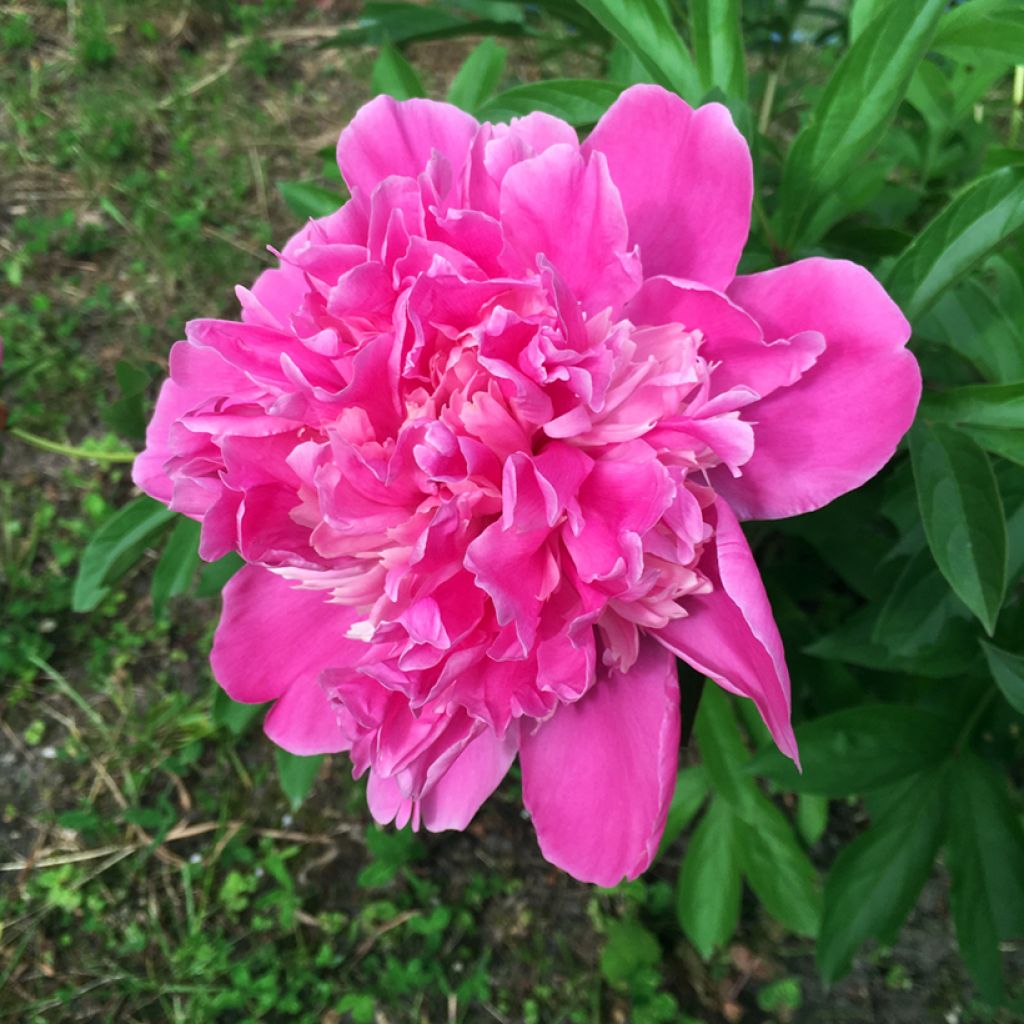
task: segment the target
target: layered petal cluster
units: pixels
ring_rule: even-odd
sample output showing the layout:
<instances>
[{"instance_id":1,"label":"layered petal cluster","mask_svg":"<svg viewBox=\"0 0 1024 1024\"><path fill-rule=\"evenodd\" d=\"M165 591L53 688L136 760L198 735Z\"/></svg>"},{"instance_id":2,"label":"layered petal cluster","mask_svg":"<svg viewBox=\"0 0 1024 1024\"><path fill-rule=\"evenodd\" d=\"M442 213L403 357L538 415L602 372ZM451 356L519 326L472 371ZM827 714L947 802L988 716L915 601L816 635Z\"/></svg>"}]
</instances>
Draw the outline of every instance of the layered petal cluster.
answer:
<instances>
[{"instance_id":1,"label":"layered petal cluster","mask_svg":"<svg viewBox=\"0 0 1024 1024\"><path fill-rule=\"evenodd\" d=\"M349 751L376 819L434 829L463 828L519 756L525 801L546 857L579 878L609 885L642 872L657 848L674 782L680 729L676 655L724 687L754 701L781 749L794 758L789 683L778 630L737 519L789 516L816 508L874 475L888 459L912 419L921 384L906 321L876 281L855 264L814 259L749 277L734 276L748 230L753 183L749 149L721 105L693 108L656 86L626 90L582 146L571 126L539 112L504 125L482 124L447 104L380 97L363 108L339 138L338 160L352 197L338 212L306 225L250 290L239 288L240 321L197 320L176 347L134 476L141 489L202 523L201 555L211 560L236 550L248 564L228 584L213 653L216 678L237 701L275 701L265 723L270 738L295 753Z\"/></svg>"}]
</instances>

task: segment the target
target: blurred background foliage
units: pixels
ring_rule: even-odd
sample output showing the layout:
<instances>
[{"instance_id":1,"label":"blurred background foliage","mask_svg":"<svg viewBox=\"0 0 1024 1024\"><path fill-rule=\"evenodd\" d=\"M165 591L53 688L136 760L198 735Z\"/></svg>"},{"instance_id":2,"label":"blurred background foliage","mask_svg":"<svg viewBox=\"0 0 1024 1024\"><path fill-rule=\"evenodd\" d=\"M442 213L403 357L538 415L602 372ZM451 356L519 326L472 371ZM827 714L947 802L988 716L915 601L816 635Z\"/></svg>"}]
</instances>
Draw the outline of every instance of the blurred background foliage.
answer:
<instances>
[{"instance_id":1,"label":"blurred background foliage","mask_svg":"<svg viewBox=\"0 0 1024 1024\"><path fill-rule=\"evenodd\" d=\"M5 341L0 517L0 1020L435 1022L997 1022L1024 1020L1024 604L1024 130L1024 10L1018 0L744 0L457 0L360 4L343 0L24 0L0 5L0 335ZM345 196L332 156L338 130L372 93L445 98L488 120L548 109L586 131L625 85L655 80L693 101L725 101L754 150L758 200L744 271L819 253L863 262L885 282L911 319L927 392L910 441L877 480L814 515L748 528L788 647L804 774L775 754L750 707L705 691L658 861L642 880L608 891L582 886L543 863L521 812L514 773L465 835L418 836L374 828L344 763L277 754L258 732L259 709L233 704L215 689L206 661L219 590L238 562L199 563L195 526L134 495L127 475L169 347L187 318L234 314L233 284L251 281L302 219L332 211Z\"/></svg>"}]
</instances>

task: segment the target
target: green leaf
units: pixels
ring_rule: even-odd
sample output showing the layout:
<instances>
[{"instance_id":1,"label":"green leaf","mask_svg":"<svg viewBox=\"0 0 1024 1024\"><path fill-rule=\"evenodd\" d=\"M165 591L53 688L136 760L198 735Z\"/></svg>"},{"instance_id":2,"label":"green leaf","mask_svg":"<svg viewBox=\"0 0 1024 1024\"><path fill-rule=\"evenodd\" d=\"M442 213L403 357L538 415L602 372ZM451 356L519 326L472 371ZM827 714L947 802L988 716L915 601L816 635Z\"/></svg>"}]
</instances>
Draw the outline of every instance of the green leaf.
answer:
<instances>
[{"instance_id":1,"label":"green leaf","mask_svg":"<svg viewBox=\"0 0 1024 1024\"><path fill-rule=\"evenodd\" d=\"M738 815L749 820L756 815L756 803L760 795L753 777L743 769L751 758L736 721L731 698L718 686L706 685L694 728L702 760L713 788Z\"/></svg>"},{"instance_id":2,"label":"green leaf","mask_svg":"<svg viewBox=\"0 0 1024 1024\"><path fill-rule=\"evenodd\" d=\"M691 839L681 866L676 890L678 919L684 932L704 959L709 959L715 950L725 944L733 934L739 919L741 889L737 820L726 801L719 799L712 802Z\"/></svg>"},{"instance_id":3,"label":"green leaf","mask_svg":"<svg viewBox=\"0 0 1024 1024\"><path fill-rule=\"evenodd\" d=\"M407 42L444 39L467 35L481 35L494 34L519 35L523 33L522 20L523 12L507 5L489 8L490 17L475 19L443 9L441 5L403 2L369 2L364 5L357 28L342 31L331 40L332 45L398 44Z\"/></svg>"},{"instance_id":4,"label":"green leaf","mask_svg":"<svg viewBox=\"0 0 1024 1024\"><path fill-rule=\"evenodd\" d=\"M1011 166L1002 168L980 178L955 196L916 237L896 261L887 277L888 290L913 323L949 288L983 258L1024 224L1024 166Z\"/></svg>"},{"instance_id":5,"label":"green leaf","mask_svg":"<svg viewBox=\"0 0 1024 1024\"><path fill-rule=\"evenodd\" d=\"M937 394L926 395L922 403L922 411L927 419L955 423L972 427L1018 429L1024 429L1024 382L1010 384L970 385L953 389Z\"/></svg>"},{"instance_id":6,"label":"green leaf","mask_svg":"<svg viewBox=\"0 0 1024 1024\"><path fill-rule=\"evenodd\" d=\"M951 881L951 902L961 954L984 997L996 1002L1004 997L1004 979L999 947L1000 940L1024 938L1024 832L1006 793L1006 781L996 776L976 755L968 753L955 764L950 796L947 860Z\"/></svg>"},{"instance_id":7,"label":"green leaf","mask_svg":"<svg viewBox=\"0 0 1024 1024\"><path fill-rule=\"evenodd\" d=\"M600 964L601 973L612 985L626 985L646 968L655 966L661 961L661 949L657 938L635 919L609 921L605 946L601 953Z\"/></svg>"},{"instance_id":8,"label":"green leaf","mask_svg":"<svg viewBox=\"0 0 1024 1024\"><path fill-rule=\"evenodd\" d=\"M934 40L934 48L965 63L1000 62L1005 66L1020 63L1024 54L1024 12L1020 8L1019 0L971 0L950 10L941 18Z\"/></svg>"},{"instance_id":9,"label":"green leaf","mask_svg":"<svg viewBox=\"0 0 1024 1024\"><path fill-rule=\"evenodd\" d=\"M504 70L507 57L507 50L497 44L492 37L482 41L469 55L459 69L448 91L447 101L472 113L490 97L496 88Z\"/></svg>"},{"instance_id":10,"label":"green leaf","mask_svg":"<svg viewBox=\"0 0 1024 1024\"><path fill-rule=\"evenodd\" d=\"M143 496L135 499L120 509L102 525L86 546L79 565L72 593L72 609L77 612L88 612L97 607L107 594L110 586L138 561L146 549L178 514L148 497Z\"/></svg>"},{"instance_id":11,"label":"green leaf","mask_svg":"<svg viewBox=\"0 0 1024 1024\"><path fill-rule=\"evenodd\" d=\"M277 182L277 188L289 209L297 216L304 219L323 217L335 212L345 201L345 197L339 193L308 182L282 182Z\"/></svg>"},{"instance_id":12,"label":"green leaf","mask_svg":"<svg viewBox=\"0 0 1024 1024\"><path fill-rule=\"evenodd\" d=\"M225 728L235 737L242 735L250 726L267 708L267 703L251 704L237 702L231 699L221 687L217 685L214 695L212 714L212 719L215 725L220 728Z\"/></svg>"},{"instance_id":13,"label":"green leaf","mask_svg":"<svg viewBox=\"0 0 1024 1024\"><path fill-rule=\"evenodd\" d=\"M705 93L717 87L728 97L745 98L747 93L747 79L740 13L740 0L689 0L690 34L702 87Z\"/></svg>"},{"instance_id":14,"label":"green leaf","mask_svg":"<svg viewBox=\"0 0 1024 1024\"><path fill-rule=\"evenodd\" d=\"M1003 650L991 644L980 641L993 679L1007 701L1017 711L1024 715L1024 657Z\"/></svg>"},{"instance_id":15,"label":"green leaf","mask_svg":"<svg viewBox=\"0 0 1024 1024\"><path fill-rule=\"evenodd\" d=\"M933 767L947 757L955 741L957 723L927 709L897 704L873 704L867 703L821 716L795 728L803 769L802 773L772 746L761 752L749 764L749 771L767 777L784 789L813 793L835 798L868 791Z\"/></svg>"},{"instance_id":16,"label":"green leaf","mask_svg":"<svg viewBox=\"0 0 1024 1024\"><path fill-rule=\"evenodd\" d=\"M827 827L829 810L829 803L826 797L808 793L801 793L798 798L796 814L795 818L798 830L807 844L812 845L818 842L823 836Z\"/></svg>"},{"instance_id":17,"label":"green leaf","mask_svg":"<svg viewBox=\"0 0 1024 1024\"><path fill-rule=\"evenodd\" d=\"M751 887L766 910L789 930L805 936L815 936L820 926L822 899L817 872L800 846L786 817L765 795L758 793L751 816L745 821L737 819L738 841L741 867Z\"/></svg>"},{"instance_id":18,"label":"green leaf","mask_svg":"<svg viewBox=\"0 0 1024 1024\"><path fill-rule=\"evenodd\" d=\"M243 567L244 562L236 552L230 552L215 562L204 564L200 571L199 579L196 589L196 596L200 598L207 598L217 596L229 580Z\"/></svg>"},{"instance_id":19,"label":"green leaf","mask_svg":"<svg viewBox=\"0 0 1024 1024\"><path fill-rule=\"evenodd\" d=\"M705 766L698 764L679 771L660 846L662 850L674 841L693 819L708 796L709 790L709 783Z\"/></svg>"},{"instance_id":20,"label":"green leaf","mask_svg":"<svg viewBox=\"0 0 1024 1024\"><path fill-rule=\"evenodd\" d=\"M1024 468L1024 432L1020 429L1003 429L987 427L975 427L962 425L958 428L988 452Z\"/></svg>"},{"instance_id":21,"label":"green leaf","mask_svg":"<svg viewBox=\"0 0 1024 1024\"><path fill-rule=\"evenodd\" d=\"M926 52L946 0L890 0L876 18L872 18L832 74L821 97L788 153L779 194L779 225L791 249L797 242L814 242L807 231L813 219L818 235L829 226L815 216L818 206L847 181L851 171L879 143L906 92L915 69Z\"/></svg>"},{"instance_id":22,"label":"green leaf","mask_svg":"<svg viewBox=\"0 0 1024 1024\"><path fill-rule=\"evenodd\" d=\"M384 44L373 66L371 74L371 90L374 95L386 94L400 100L425 96L425 90L417 72L401 53L392 44Z\"/></svg>"},{"instance_id":23,"label":"green leaf","mask_svg":"<svg viewBox=\"0 0 1024 1024\"><path fill-rule=\"evenodd\" d=\"M850 41L854 42L863 32L869 23L884 7L890 0L853 0L849 18L849 25Z\"/></svg>"},{"instance_id":24,"label":"green leaf","mask_svg":"<svg viewBox=\"0 0 1024 1024\"><path fill-rule=\"evenodd\" d=\"M817 945L817 963L825 984L832 984L848 971L855 951L871 937L885 943L893 940L929 875L944 832L946 800L945 772L929 772L910 780L903 799L840 852L826 881L823 917Z\"/></svg>"},{"instance_id":25,"label":"green leaf","mask_svg":"<svg viewBox=\"0 0 1024 1024\"><path fill-rule=\"evenodd\" d=\"M633 52L649 71L654 81L675 92L692 102L697 102L701 97L700 81L690 53L670 17L666 5L660 0L579 0L580 4L615 38Z\"/></svg>"},{"instance_id":26,"label":"green leaf","mask_svg":"<svg viewBox=\"0 0 1024 1024\"><path fill-rule=\"evenodd\" d=\"M556 116L579 128L595 124L623 90L623 85L598 80L576 79L557 79L514 87L495 96L475 112L480 119L498 122L526 115L537 110Z\"/></svg>"},{"instance_id":27,"label":"green leaf","mask_svg":"<svg viewBox=\"0 0 1024 1024\"><path fill-rule=\"evenodd\" d=\"M324 759L324 755L302 756L293 754L280 748L275 749L279 780L282 790L287 797L293 812L299 809L311 791L318 775Z\"/></svg>"},{"instance_id":28,"label":"green leaf","mask_svg":"<svg viewBox=\"0 0 1024 1024\"><path fill-rule=\"evenodd\" d=\"M194 577L200 561L198 551L200 523L182 516L174 527L154 572L151 587L151 598L155 618L162 618L169 598L185 593Z\"/></svg>"},{"instance_id":29,"label":"green leaf","mask_svg":"<svg viewBox=\"0 0 1024 1024\"><path fill-rule=\"evenodd\" d=\"M945 425L919 422L910 433L910 445L912 466L925 533L937 565L957 594L978 618L991 636L1005 594L1007 579L1007 534L1002 502L994 473L985 452L968 437Z\"/></svg>"}]
</instances>

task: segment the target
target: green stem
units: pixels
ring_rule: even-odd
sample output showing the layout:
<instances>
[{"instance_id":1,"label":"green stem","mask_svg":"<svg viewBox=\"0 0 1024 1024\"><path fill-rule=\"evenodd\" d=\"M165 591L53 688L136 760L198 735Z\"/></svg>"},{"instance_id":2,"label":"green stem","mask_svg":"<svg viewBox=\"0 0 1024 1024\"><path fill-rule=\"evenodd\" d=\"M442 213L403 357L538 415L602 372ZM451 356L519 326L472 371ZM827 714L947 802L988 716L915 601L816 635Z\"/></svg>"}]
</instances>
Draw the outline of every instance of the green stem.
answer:
<instances>
[{"instance_id":1,"label":"green stem","mask_svg":"<svg viewBox=\"0 0 1024 1024\"><path fill-rule=\"evenodd\" d=\"M77 458L89 459L97 462L116 463L128 463L133 462L137 453L124 451L106 452L93 450L69 445L47 439L18 428L10 428L5 432L19 439L32 446L45 451Z\"/></svg>"}]
</instances>

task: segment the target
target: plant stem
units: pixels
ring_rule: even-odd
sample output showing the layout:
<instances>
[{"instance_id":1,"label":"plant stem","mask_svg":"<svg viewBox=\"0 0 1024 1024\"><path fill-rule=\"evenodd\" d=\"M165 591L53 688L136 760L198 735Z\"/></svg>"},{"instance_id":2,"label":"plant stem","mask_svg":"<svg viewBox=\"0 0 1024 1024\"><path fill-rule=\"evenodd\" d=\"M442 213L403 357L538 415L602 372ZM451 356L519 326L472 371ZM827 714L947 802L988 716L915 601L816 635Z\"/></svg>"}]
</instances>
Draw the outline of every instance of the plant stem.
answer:
<instances>
[{"instance_id":1,"label":"plant stem","mask_svg":"<svg viewBox=\"0 0 1024 1024\"><path fill-rule=\"evenodd\" d=\"M954 749L954 757L962 752L982 716L987 709L998 692L992 685L981 700L977 704L958 736Z\"/></svg>"},{"instance_id":2,"label":"plant stem","mask_svg":"<svg viewBox=\"0 0 1024 1024\"><path fill-rule=\"evenodd\" d=\"M68 445L48 439L18 428L8 428L7 433L38 449L75 458L89 459L97 462L116 463L129 463L134 461L137 453L124 451L105 452Z\"/></svg>"}]
</instances>

